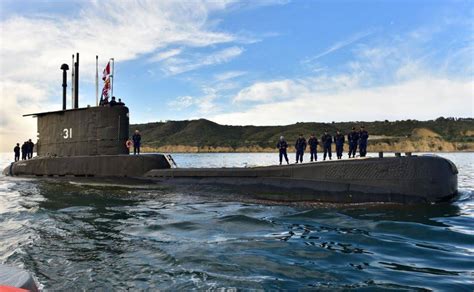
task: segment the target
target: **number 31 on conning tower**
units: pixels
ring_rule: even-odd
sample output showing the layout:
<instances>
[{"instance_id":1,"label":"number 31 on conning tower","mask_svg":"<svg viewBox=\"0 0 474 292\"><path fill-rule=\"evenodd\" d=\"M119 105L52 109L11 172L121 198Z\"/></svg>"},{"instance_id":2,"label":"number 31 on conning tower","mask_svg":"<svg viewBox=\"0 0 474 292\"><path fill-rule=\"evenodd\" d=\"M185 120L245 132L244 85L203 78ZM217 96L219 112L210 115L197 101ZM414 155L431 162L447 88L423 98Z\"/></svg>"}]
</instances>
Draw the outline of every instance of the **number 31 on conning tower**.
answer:
<instances>
[{"instance_id":1,"label":"number 31 on conning tower","mask_svg":"<svg viewBox=\"0 0 474 292\"><path fill-rule=\"evenodd\" d=\"M72 128L67 129L66 127L64 130L63 128L63 138L66 139L72 139Z\"/></svg>"}]
</instances>

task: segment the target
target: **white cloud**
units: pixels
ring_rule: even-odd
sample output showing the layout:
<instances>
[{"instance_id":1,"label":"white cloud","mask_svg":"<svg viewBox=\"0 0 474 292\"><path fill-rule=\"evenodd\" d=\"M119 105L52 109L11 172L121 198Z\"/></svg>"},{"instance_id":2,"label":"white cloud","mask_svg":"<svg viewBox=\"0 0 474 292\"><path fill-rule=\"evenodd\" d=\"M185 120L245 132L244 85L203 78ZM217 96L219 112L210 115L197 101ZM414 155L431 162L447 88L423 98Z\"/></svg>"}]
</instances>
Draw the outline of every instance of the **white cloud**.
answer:
<instances>
[{"instance_id":1,"label":"white cloud","mask_svg":"<svg viewBox=\"0 0 474 292\"><path fill-rule=\"evenodd\" d=\"M173 57L180 54L182 51L182 49L178 48L174 49L156 53L149 61L156 62L162 61L171 57Z\"/></svg>"},{"instance_id":2,"label":"white cloud","mask_svg":"<svg viewBox=\"0 0 474 292\"><path fill-rule=\"evenodd\" d=\"M30 138L32 139L36 138L36 119L29 117L21 117L21 115L41 111L47 111L52 110L51 105L47 103L47 99L48 93L47 88L33 85L23 82L19 82L8 80L2 80L0 83L0 94L1 98L0 111L0 149L12 151L14 143L20 143Z\"/></svg>"},{"instance_id":3,"label":"white cloud","mask_svg":"<svg viewBox=\"0 0 474 292\"><path fill-rule=\"evenodd\" d=\"M216 111L218 109L216 103L215 105L215 101L217 98L217 92L215 89L211 88L204 88L203 90L205 94L205 95L198 100L197 105L199 109L199 112L203 114L209 114Z\"/></svg>"},{"instance_id":4,"label":"white cloud","mask_svg":"<svg viewBox=\"0 0 474 292\"><path fill-rule=\"evenodd\" d=\"M34 122L32 118L21 118L21 114L42 111L54 105L59 109L60 99L50 100L52 96L60 96L61 88L59 84L61 73L59 68L62 63L70 63L72 53L80 52L81 72L81 84L93 82L95 74L95 55L100 55L100 61L112 57L121 62L159 51L154 57L163 61L175 58L181 53L182 48L195 47L204 47L235 42L238 38L232 34L215 30L209 24L211 14L228 8L232 1L220 1L216 2L196 1L187 2L142 0L144 1L99 1L81 2L81 9L72 15L4 15L0 24L0 81L0 100L0 149L10 151L12 140L36 136ZM243 49L239 47L231 47L210 56L204 56L200 65L196 67L225 62L242 53ZM81 97L80 104L95 104L95 97ZM194 67L189 63L184 65L190 70ZM179 47L180 49L165 50L170 47Z\"/></svg>"},{"instance_id":5,"label":"white cloud","mask_svg":"<svg viewBox=\"0 0 474 292\"><path fill-rule=\"evenodd\" d=\"M314 72L312 76L301 78L288 78L277 80L256 82L242 89L234 95L233 100L241 111L213 114L212 121L228 124L245 124L268 125L288 124L304 121L319 121L323 122L398 119L431 119L441 116L473 117L474 113L474 82L472 78L473 65L472 56L474 47L471 40L465 41L462 46L451 49L445 58L433 57L433 51L426 46L426 37L420 39L418 34L409 33L401 36L378 38L367 44L359 44L352 50L353 56L347 63L339 65L337 69ZM349 41L332 46L324 54L330 53L344 44L350 44L364 35L355 36ZM425 34L436 34L439 29L432 31L423 30Z\"/></svg>"},{"instance_id":6,"label":"white cloud","mask_svg":"<svg viewBox=\"0 0 474 292\"><path fill-rule=\"evenodd\" d=\"M336 51L354 43L374 33L376 31L372 30L368 30L368 31L359 32L355 34L352 35L346 39L341 41L339 41L333 44L328 48L322 52L316 55L311 57L304 60L303 63L309 63L314 61L322 57L332 53Z\"/></svg>"},{"instance_id":7,"label":"white cloud","mask_svg":"<svg viewBox=\"0 0 474 292\"><path fill-rule=\"evenodd\" d=\"M192 55L187 58L168 58L164 63L164 69L166 73L170 75L174 75L190 71L195 70L202 67L207 66L215 65L227 62L233 59L243 53L244 49L240 47L236 46L232 46L215 52L211 54L205 55L198 54Z\"/></svg>"},{"instance_id":8,"label":"white cloud","mask_svg":"<svg viewBox=\"0 0 474 292\"><path fill-rule=\"evenodd\" d=\"M461 80L439 79L428 76L422 76L418 78L389 85L365 88L356 85L329 92L319 91L312 85L302 86L303 83L295 84L290 80L282 80L281 84L288 84L287 90L288 98L282 101L262 103L243 111L218 114L211 117L213 121L224 124L241 125L278 125L306 121L306 122L359 121L410 119L414 117L418 119L430 119L445 115L469 117L473 115L474 82L470 80ZM268 82L270 92L274 86L274 82ZM260 87L264 92L266 84L260 82Z\"/></svg>"},{"instance_id":9,"label":"white cloud","mask_svg":"<svg viewBox=\"0 0 474 292\"><path fill-rule=\"evenodd\" d=\"M176 100L174 100L170 102L168 102L168 106L169 106L172 108L170 109L181 110L189 107L195 103L194 98L191 96L179 96L181 97L177 97Z\"/></svg>"},{"instance_id":10,"label":"white cloud","mask_svg":"<svg viewBox=\"0 0 474 292\"><path fill-rule=\"evenodd\" d=\"M182 110L193 106L197 108L196 113L203 114L208 114L217 110L217 106L214 101L218 98L216 89L208 87L202 87L203 95L197 97L187 96L183 96L179 97L172 101L168 102L168 106L175 110Z\"/></svg>"},{"instance_id":11,"label":"white cloud","mask_svg":"<svg viewBox=\"0 0 474 292\"><path fill-rule=\"evenodd\" d=\"M256 83L249 87L243 89L233 98L234 102L249 101L256 101L265 102L277 100L290 98L293 91L300 87L298 83L292 80L279 80L281 81L261 82Z\"/></svg>"},{"instance_id":12,"label":"white cloud","mask_svg":"<svg viewBox=\"0 0 474 292\"><path fill-rule=\"evenodd\" d=\"M218 81L225 81L239 77L244 75L248 73L244 71L228 71L226 72L225 72L214 75L214 78Z\"/></svg>"}]
</instances>

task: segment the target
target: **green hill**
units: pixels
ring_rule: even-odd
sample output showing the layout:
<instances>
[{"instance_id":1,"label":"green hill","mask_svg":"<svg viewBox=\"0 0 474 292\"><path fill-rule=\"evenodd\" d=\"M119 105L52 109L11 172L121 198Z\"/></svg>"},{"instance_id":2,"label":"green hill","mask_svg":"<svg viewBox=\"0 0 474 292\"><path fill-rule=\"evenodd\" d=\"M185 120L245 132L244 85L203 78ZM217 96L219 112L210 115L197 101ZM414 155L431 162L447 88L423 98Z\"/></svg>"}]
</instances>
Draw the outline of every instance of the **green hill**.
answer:
<instances>
[{"instance_id":1,"label":"green hill","mask_svg":"<svg viewBox=\"0 0 474 292\"><path fill-rule=\"evenodd\" d=\"M369 146L383 143L390 145L405 141L418 142L423 141L436 144L436 141L454 143L465 148L454 150L470 150L474 144L474 118L441 118L435 120L423 121L411 120L393 121L357 122L307 123L299 123L282 126L233 126L221 125L205 119L178 121L170 121L131 125L130 129L131 133L136 129L141 130L143 146L155 149L166 146L178 145L195 147L197 149L203 149L220 147L232 151L232 149L253 147L273 149L281 135L285 136L291 145L300 132L307 137L314 132L319 139L326 128L331 133L335 133L336 129L341 129L343 133L349 132L352 126L364 125L370 135Z\"/></svg>"}]
</instances>

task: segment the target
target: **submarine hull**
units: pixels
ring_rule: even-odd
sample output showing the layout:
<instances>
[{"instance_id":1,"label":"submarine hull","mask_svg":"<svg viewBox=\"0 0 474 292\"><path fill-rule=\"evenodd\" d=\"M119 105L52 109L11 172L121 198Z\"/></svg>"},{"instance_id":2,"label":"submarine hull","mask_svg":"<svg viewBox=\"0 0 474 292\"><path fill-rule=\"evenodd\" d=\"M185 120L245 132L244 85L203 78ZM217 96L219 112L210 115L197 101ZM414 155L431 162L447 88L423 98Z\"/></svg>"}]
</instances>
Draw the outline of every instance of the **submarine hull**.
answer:
<instances>
[{"instance_id":1,"label":"submarine hull","mask_svg":"<svg viewBox=\"0 0 474 292\"><path fill-rule=\"evenodd\" d=\"M172 168L168 156L160 154L149 155L111 155L60 157L51 158L39 157L14 163L4 170L4 174L13 176L82 177L110 177L114 178L131 177L143 180L147 183L156 183L166 185L174 185L197 186L198 190L207 186L216 187L220 190L242 193L247 197L286 202L307 202L355 203L378 202L411 203L427 203L449 201L457 196L457 168L451 161L437 156L416 156L328 161L293 165L238 168Z\"/></svg>"},{"instance_id":2,"label":"submarine hull","mask_svg":"<svg viewBox=\"0 0 474 292\"><path fill-rule=\"evenodd\" d=\"M108 155L86 156L58 157L38 157L28 160L24 160L13 163L4 170L4 175L19 176L49 176L53 177L57 176L94 177L138 177L153 169L164 168L170 168L170 164L165 156L161 154L152 154L148 155Z\"/></svg>"},{"instance_id":3,"label":"submarine hull","mask_svg":"<svg viewBox=\"0 0 474 292\"><path fill-rule=\"evenodd\" d=\"M329 161L296 165L247 168L221 168L155 169L146 173L145 177L169 184L184 184L217 185L243 191L258 199L266 199L291 202L304 201L347 203L380 202L412 203L425 202L439 202L452 200L457 194L457 167L450 161L441 157L431 156L410 156L412 157L370 158L350 160Z\"/></svg>"}]
</instances>

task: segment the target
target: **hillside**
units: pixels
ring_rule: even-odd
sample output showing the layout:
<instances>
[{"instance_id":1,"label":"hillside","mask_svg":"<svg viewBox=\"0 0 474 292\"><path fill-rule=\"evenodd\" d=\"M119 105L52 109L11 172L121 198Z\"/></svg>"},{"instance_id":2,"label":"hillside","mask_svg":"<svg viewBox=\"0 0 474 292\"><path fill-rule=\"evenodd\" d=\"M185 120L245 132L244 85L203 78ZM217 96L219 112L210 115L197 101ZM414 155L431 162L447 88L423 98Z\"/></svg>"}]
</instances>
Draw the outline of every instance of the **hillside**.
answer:
<instances>
[{"instance_id":1,"label":"hillside","mask_svg":"<svg viewBox=\"0 0 474 292\"><path fill-rule=\"evenodd\" d=\"M181 152L256 152L273 151L278 140L281 135L285 136L291 146L299 133L303 133L307 138L313 132L319 138L326 128L332 134L339 128L345 134L354 126L364 125L370 135L368 151L474 151L474 119L470 118L461 119L447 118L439 118L435 120L423 121L410 120L398 121L311 123L299 123L282 126L233 126L221 125L205 119L193 120L160 122L131 125L130 132L139 129L142 135L143 147L144 151Z\"/></svg>"}]
</instances>

